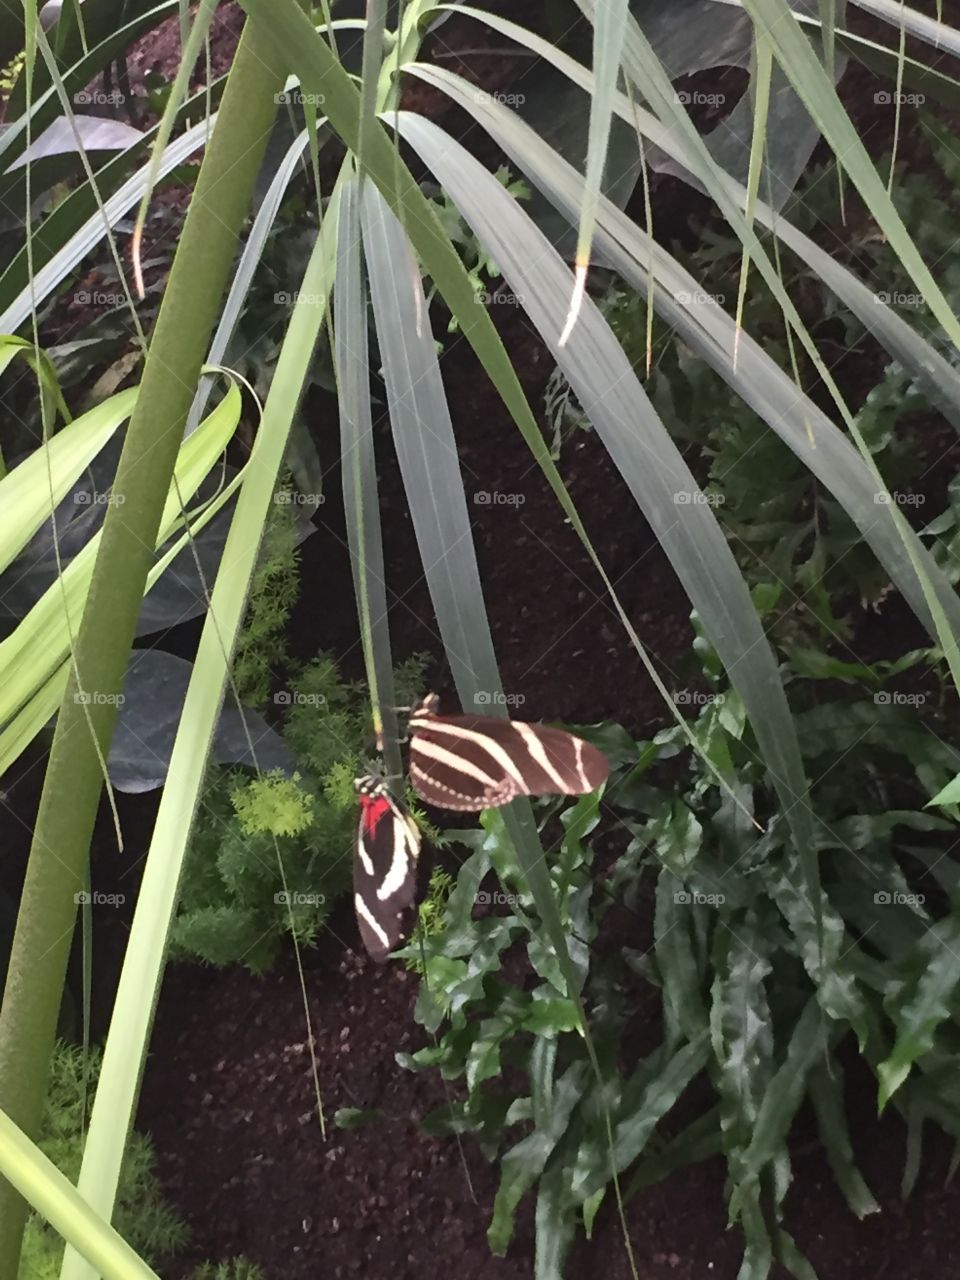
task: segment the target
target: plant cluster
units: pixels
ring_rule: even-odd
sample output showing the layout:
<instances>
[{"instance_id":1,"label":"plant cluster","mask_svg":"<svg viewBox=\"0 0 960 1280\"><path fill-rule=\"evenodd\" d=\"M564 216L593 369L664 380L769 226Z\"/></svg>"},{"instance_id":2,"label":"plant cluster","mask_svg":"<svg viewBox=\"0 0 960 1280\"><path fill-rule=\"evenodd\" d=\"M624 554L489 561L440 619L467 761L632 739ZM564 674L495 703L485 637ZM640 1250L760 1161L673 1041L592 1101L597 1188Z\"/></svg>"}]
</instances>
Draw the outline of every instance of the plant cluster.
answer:
<instances>
[{"instance_id":1,"label":"plant cluster","mask_svg":"<svg viewBox=\"0 0 960 1280\"><path fill-rule=\"evenodd\" d=\"M688 442L699 454L698 472L748 582L781 592L773 623L782 642L801 644L848 636L857 611L878 604L889 591L889 578L840 504L769 427L702 359L655 326L648 394L675 440ZM850 228L843 224L835 163L812 166L782 213L796 228L833 246L843 241L843 256L876 288L877 302L889 304L927 339L940 331L923 298L917 295L894 249L861 214ZM926 469L918 466L917 441L939 412L919 382L898 360L889 361L863 397L855 419L891 490L911 498ZM912 237L930 261L951 263L954 245L958 138L932 116L924 116L924 129L930 140L933 166L920 174L899 171L891 196ZM785 286L798 301L806 323L833 365L838 351L864 352L872 335L808 264L785 248L778 258ZM676 255L705 291L733 306L742 261L742 242L727 229L701 227L697 248ZM765 285L752 275L743 318L744 328L784 370L796 369L804 386L818 377L805 354L787 342L782 310ZM637 370L647 367L647 305L644 297L610 277L595 300ZM556 457L569 433L590 425L559 368L548 383L544 404ZM956 479L950 485L948 510L924 525L934 558L951 581L957 581L958 493ZM952 303L960 302L960 278L948 269L942 285ZM949 359L952 348L940 337L940 345ZM925 515L922 493L915 505Z\"/></svg>"},{"instance_id":2,"label":"plant cluster","mask_svg":"<svg viewBox=\"0 0 960 1280\"><path fill-rule=\"evenodd\" d=\"M187 1229L164 1200L156 1173L152 1144L145 1135L135 1132L131 1133L119 1182L115 1222L119 1232L151 1265L175 1253L186 1242ZM61 1043L57 1047L51 1063L51 1081L39 1145L42 1152L72 1181L76 1181L80 1168L89 1097L95 1087L99 1069L99 1052ZM64 1249L63 1240L38 1214L30 1214L19 1271L20 1280L58 1280Z\"/></svg>"},{"instance_id":3,"label":"plant cluster","mask_svg":"<svg viewBox=\"0 0 960 1280\"><path fill-rule=\"evenodd\" d=\"M960 754L929 732L912 702L888 693L818 702L818 685L793 672L798 729L813 788L822 883L819 898L808 895L777 798L771 789L737 695L720 683L712 655L704 647L706 691L692 727L706 759L688 751L686 737L676 725L638 743L612 725L595 737L617 767L603 797L542 806L542 832L597 1061L592 1063L557 957L513 856L499 813L485 814L482 831L457 835L470 847L437 929L423 941L427 961L415 1015L436 1042L400 1061L463 1081L466 1096L428 1118L430 1132L473 1133L486 1155L500 1164L500 1184L488 1233L492 1250L503 1253L513 1234L515 1209L529 1191L537 1194L537 1274L558 1274L579 1223L589 1231L617 1169L625 1195L683 1165L720 1153L727 1160L729 1217L743 1228L751 1277L765 1276L775 1257L800 1278L812 1275L781 1221L791 1170L787 1141L802 1102L809 1097L839 1187L858 1216L878 1210L858 1168L845 1117L845 1048L855 1043L877 1076L881 1105L891 1101L911 1126L904 1189L916 1179L923 1119L929 1117L960 1138L960 1097L951 1063L960 1021L957 923L951 908L960 880L953 819L923 809L930 795L955 774ZM646 1048L637 1053L639 1015L648 1023Z\"/></svg>"},{"instance_id":4,"label":"plant cluster","mask_svg":"<svg viewBox=\"0 0 960 1280\"><path fill-rule=\"evenodd\" d=\"M193 832L172 939L173 952L219 965L239 962L258 973L275 962L284 937L292 935L300 946L316 940L339 896L349 888L357 821L354 778L365 770L364 759L369 747L369 707L363 687L343 681L332 658L321 655L291 675L286 689L274 693L274 705L284 710L282 736L299 766L292 778L275 772L262 776L240 769L211 768L202 794L201 809ZM424 660L417 657L398 667L396 685L400 702L413 702L422 689ZM246 667L266 678L250 631L251 641L244 650ZM249 616L260 630L271 609L253 599ZM276 573L263 581L287 588L286 576Z\"/></svg>"}]
</instances>

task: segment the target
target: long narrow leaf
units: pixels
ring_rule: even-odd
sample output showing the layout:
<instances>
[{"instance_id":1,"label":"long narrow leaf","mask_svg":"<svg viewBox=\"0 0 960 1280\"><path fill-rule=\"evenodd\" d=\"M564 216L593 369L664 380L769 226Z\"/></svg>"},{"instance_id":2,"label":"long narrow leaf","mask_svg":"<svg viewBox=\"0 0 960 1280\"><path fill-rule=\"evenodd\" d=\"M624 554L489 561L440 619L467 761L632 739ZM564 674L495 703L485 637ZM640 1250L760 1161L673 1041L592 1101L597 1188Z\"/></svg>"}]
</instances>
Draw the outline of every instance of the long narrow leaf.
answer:
<instances>
[{"instance_id":1,"label":"long narrow leaf","mask_svg":"<svg viewBox=\"0 0 960 1280\"><path fill-rule=\"evenodd\" d=\"M0 1110L0 1172L64 1239L72 1242L106 1280L159 1280L158 1276L90 1206L71 1183L4 1113Z\"/></svg>"},{"instance_id":2,"label":"long narrow leaf","mask_svg":"<svg viewBox=\"0 0 960 1280\"><path fill-rule=\"evenodd\" d=\"M818 881L804 774L797 741L775 660L729 546L695 480L652 407L627 358L593 301L585 298L580 319L565 347L559 344L569 287L569 272L548 241L496 179L436 125L410 113L400 113L400 129L436 175L489 253L496 253L499 267L559 364L674 567L746 707L766 765L782 797L802 857L808 890L815 895Z\"/></svg>"},{"instance_id":3,"label":"long narrow leaf","mask_svg":"<svg viewBox=\"0 0 960 1280\"><path fill-rule=\"evenodd\" d=\"M371 407L366 294L360 249L361 239L358 181L352 178L344 183L338 243L334 322L344 504L346 524L375 731L382 737L388 776L394 786L402 785L403 769L399 748L390 640L387 619L388 610Z\"/></svg>"},{"instance_id":4,"label":"long narrow leaf","mask_svg":"<svg viewBox=\"0 0 960 1280\"><path fill-rule=\"evenodd\" d=\"M786 442L843 506L924 625L935 635L937 631L912 559L919 559L955 634L960 632L960 600L914 533L904 533L894 521L890 508L856 451L811 399L798 395L796 386L751 337L741 332L736 365L732 359L737 340L735 322L716 304L708 300L690 308L683 299L702 295L701 285L613 204L601 200L597 244L631 285L646 292L651 262L655 273L654 305L687 344L697 351ZM477 117L522 171L563 212L574 222L582 179L570 165L548 147L519 118L496 103L479 103L467 84L442 69L418 65L407 69L436 84ZM915 334L920 351L913 349L913 367L919 370L918 360L946 395L955 392L960 405L960 378ZM850 288L872 298L868 290L847 274ZM874 311L895 318L885 306L874 306Z\"/></svg>"},{"instance_id":5,"label":"long narrow leaf","mask_svg":"<svg viewBox=\"0 0 960 1280\"><path fill-rule=\"evenodd\" d=\"M239 496L201 638L151 842L107 1040L78 1187L90 1203L106 1216L111 1214L162 971L168 932L176 905L180 873L204 775L207 756L222 701L227 670L239 630L272 495L284 457L290 425L303 388L333 278L338 198L335 190L313 251L280 355L245 481ZM67 1256L62 1273L63 1280L90 1280L90 1274L79 1258Z\"/></svg>"}]
</instances>

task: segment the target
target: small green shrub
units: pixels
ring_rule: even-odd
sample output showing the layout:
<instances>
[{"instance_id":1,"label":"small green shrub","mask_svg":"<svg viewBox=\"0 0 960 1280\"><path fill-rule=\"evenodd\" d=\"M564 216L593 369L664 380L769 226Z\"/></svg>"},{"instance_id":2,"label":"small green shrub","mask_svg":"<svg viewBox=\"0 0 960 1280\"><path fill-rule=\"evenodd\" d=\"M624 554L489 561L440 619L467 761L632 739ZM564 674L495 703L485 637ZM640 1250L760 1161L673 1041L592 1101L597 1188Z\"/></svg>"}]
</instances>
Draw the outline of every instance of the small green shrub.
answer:
<instances>
[{"instance_id":1,"label":"small green shrub","mask_svg":"<svg viewBox=\"0 0 960 1280\"><path fill-rule=\"evenodd\" d=\"M264 1280L264 1274L260 1268L243 1257L238 1257L227 1262L215 1263L204 1263L193 1272L189 1280Z\"/></svg>"},{"instance_id":2,"label":"small green shrub","mask_svg":"<svg viewBox=\"0 0 960 1280\"><path fill-rule=\"evenodd\" d=\"M150 1139L134 1131L130 1138L120 1177L114 1221L117 1230L142 1257L152 1265L180 1249L187 1239L187 1229L165 1202L154 1169L155 1160ZM86 1109L94 1091L100 1065L100 1053L94 1049L85 1056L82 1047L59 1043L51 1062L51 1079L39 1145L44 1154L74 1183L80 1172ZM58 1280L64 1247L61 1237L37 1214L31 1214L25 1235L18 1280Z\"/></svg>"},{"instance_id":3,"label":"small green shrub","mask_svg":"<svg viewBox=\"0 0 960 1280\"><path fill-rule=\"evenodd\" d=\"M274 962L285 935L292 933L300 946L314 943L338 896L350 887L357 809L353 780L365 768L364 756L369 746L369 705L363 687L343 682L332 658L322 655L298 671L287 689L274 695L275 704L286 709L282 735L301 767L292 779L274 773L259 778L245 771L211 768L188 852L179 912L172 934L173 953L220 965L239 962L258 973ZM397 699L411 704L422 690L424 660L416 658L401 666L396 675Z\"/></svg>"},{"instance_id":4,"label":"small green shrub","mask_svg":"<svg viewBox=\"0 0 960 1280\"><path fill-rule=\"evenodd\" d=\"M287 660L285 629L299 590L297 535L294 506L281 500L290 494L288 489L280 489L267 520L262 547L251 585L247 609L234 661L234 679L238 697L243 704L263 705L268 699L274 673L282 668Z\"/></svg>"}]
</instances>

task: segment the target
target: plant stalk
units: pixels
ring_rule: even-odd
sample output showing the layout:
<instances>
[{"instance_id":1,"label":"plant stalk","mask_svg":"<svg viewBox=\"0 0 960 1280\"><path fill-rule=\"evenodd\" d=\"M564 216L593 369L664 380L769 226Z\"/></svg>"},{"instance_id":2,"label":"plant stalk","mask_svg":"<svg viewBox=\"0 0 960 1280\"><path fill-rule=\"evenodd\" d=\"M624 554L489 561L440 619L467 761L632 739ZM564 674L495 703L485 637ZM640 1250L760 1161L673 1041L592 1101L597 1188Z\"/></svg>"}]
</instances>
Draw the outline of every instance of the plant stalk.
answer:
<instances>
[{"instance_id":1,"label":"plant stalk","mask_svg":"<svg viewBox=\"0 0 960 1280\"><path fill-rule=\"evenodd\" d=\"M38 1133L76 915L76 896L85 888L89 847L103 782L101 760L106 758L146 580L182 434L276 110L276 96L284 83L285 65L271 41L260 39L257 22L246 22L213 133L205 153L149 349L137 403L130 423L112 492L123 499L109 504L94 575L74 649L74 666L59 714L36 822L0 1017L0 1106L31 1139ZM0 1178L0 1277L17 1277L27 1205L10 1184Z\"/></svg>"}]
</instances>

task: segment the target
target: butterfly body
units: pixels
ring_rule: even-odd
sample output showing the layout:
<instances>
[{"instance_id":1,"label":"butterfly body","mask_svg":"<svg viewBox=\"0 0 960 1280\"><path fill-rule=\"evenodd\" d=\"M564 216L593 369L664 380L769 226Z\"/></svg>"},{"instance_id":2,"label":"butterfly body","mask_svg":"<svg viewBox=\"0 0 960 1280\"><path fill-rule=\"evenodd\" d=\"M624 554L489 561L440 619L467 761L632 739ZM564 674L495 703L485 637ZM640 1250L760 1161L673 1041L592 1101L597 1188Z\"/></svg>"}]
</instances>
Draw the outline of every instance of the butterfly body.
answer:
<instances>
[{"instance_id":1,"label":"butterfly body","mask_svg":"<svg viewBox=\"0 0 960 1280\"><path fill-rule=\"evenodd\" d=\"M381 961L405 939L411 927L418 899L421 841L419 830L403 805L391 795L383 781L372 776L365 776L355 781L360 811L353 879L355 909L364 945L374 959Z\"/></svg>"}]
</instances>

